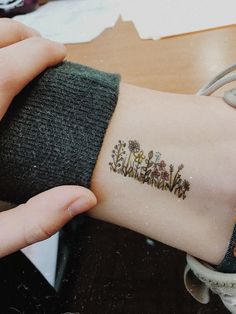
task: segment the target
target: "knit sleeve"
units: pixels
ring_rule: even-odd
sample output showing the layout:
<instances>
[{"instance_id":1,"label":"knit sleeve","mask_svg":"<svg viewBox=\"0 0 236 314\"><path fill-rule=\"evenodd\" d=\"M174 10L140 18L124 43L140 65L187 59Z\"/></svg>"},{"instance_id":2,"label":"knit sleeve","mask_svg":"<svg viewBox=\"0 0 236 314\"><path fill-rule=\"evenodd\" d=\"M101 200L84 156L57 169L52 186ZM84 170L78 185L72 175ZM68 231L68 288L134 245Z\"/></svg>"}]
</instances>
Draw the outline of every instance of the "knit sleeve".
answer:
<instances>
[{"instance_id":1,"label":"knit sleeve","mask_svg":"<svg viewBox=\"0 0 236 314\"><path fill-rule=\"evenodd\" d=\"M65 62L55 67L48 69L28 85L15 99L0 124L0 200L17 203L24 202L31 197L50 188L60 185L67 185L74 184L89 187L91 178L106 130L117 103L119 88L120 76L116 74L105 73L82 65Z\"/></svg>"}]
</instances>

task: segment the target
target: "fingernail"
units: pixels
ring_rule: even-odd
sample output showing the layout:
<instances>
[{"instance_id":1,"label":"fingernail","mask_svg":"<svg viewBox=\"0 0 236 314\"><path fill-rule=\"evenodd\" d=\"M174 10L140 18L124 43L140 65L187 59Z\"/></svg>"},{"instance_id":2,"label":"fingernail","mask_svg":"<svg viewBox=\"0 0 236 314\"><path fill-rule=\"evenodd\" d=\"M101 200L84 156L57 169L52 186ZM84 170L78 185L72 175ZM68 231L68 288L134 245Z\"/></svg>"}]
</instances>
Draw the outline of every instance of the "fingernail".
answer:
<instances>
[{"instance_id":1,"label":"fingernail","mask_svg":"<svg viewBox=\"0 0 236 314\"><path fill-rule=\"evenodd\" d=\"M90 209L91 205L91 199L88 197L84 195L83 196L79 196L81 197L75 201L69 206L68 210L71 216L73 217L89 209Z\"/></svg>"}]
</instances>

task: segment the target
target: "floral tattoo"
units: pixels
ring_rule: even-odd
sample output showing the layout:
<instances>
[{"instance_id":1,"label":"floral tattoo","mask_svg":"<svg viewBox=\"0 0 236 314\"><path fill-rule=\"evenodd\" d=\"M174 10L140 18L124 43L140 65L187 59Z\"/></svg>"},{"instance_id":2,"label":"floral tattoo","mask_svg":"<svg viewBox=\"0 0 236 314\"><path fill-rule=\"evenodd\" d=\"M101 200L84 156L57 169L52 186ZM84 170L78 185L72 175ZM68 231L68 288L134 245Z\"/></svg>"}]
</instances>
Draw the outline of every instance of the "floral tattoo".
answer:
<instances>
[{"instance_id":1,"label":"floral tattoo","mask_svg":"<svg viewBox=\"0 0 236 314\"><path fill-rule=\"evenodd\" d=\"M146 183L160 190L170 191L180 198L184 199L186 198L186 194L190 189L190 183L186 179L182 179L181 172L184 168L183 164L179 165L176 171L173 164L167 165L165 161L161 159L161 153L159 152L154 153L152 150L147 154L142 150L138 141L134 140L129 140L128 145L123 141L119 140L112 151L112 162L109 162L110 170L119 174L133 178L143 184Z\"/></svg>"}]
</instances>

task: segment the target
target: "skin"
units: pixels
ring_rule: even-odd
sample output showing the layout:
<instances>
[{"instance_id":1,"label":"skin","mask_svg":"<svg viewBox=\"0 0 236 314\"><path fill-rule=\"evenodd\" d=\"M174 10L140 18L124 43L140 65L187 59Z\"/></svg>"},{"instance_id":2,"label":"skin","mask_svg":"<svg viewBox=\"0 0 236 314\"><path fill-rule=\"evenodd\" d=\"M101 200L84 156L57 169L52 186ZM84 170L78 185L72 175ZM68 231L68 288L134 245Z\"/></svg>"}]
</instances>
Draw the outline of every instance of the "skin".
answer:
<instances>
[{"instance_id":1,"label":"skin","mask_svg":"<svg viewBox=\"0 0 236 314\"><path fill-rule=\"evenodd\" d=\"M154 91L129 85L121 84L119 100L106 133L93 175L91 189L96 195L99 203L88 213L93 217L126 227L191 254L213 264L218 264L225 255L235 222L236 192L236 169L235 165L236 145L236 136L235 109L226 104L221 98L203 96L171 94ZM133 178L121 175L110 170L109 163L112 159L112 151L120 139L126 142L136 139L140 144L141 148L145 152L152 150L161 152L166 164L173 164L175 168L184 163L183 177L190 182L190 190L184 200L176 197L172 192L155 189L147 184L142 184Z\"/></svg>"},{"instance_id":2,"label":"skin","mask_svg":"<svg viewBox=\"0 0 236 314\"><path fill-rule=\"evenodd\" d=\"M30 244L46 239L56 232L74 216L87 210L95 205L97 201L95 195L89 190L83 187L75 186L61 186L42 193L32 198L28 202L17 207L0 213L0 257L4 256L22 248ZM66 51L63 45L41 38L37 32L15 21L1 18L0 22L0 120L1 120L15 95L19 93L30 81L48 67L55 65L65 59ZM51 204L49 209L48 204Z\"/></svg>"},{"instance_id":3,"label":"skin","mask_svg":"<svg viewBox=\"0 0 236 314\"><path fill-rule=\"evenodd\" d=\"M235 221L236 193L235 195L236 177L235 159L236 151L236 136L235 109L225 104L221 98L190 95L180 95L157 92L121 83L119 98L117 105L106 132L93 174L90 191L81 187L59 187L43 193L14 209L0 213L0 257L29 244L47 238L56 231L75 214L93 207L88 213L93 217L132 229L147 236L182 250L213 264L219 264L227 249ZM65 55L64 47L41 38L32 30L8 20L0 20L0 74L0 95L1 99L0 118L4 115L13 97L31 80L40 72L64 59ZM179 165L184 163L184 178L190 182L191 189L184 200L169 192L156 189L131 178L122 176L110 170L109 164L114 146L119 141L138 140L144 152L159 151L167 164ZM82 209L77 202L86 195L88 202ZM52 208L48 210L48 203L52 204ZM3 30L8 28L7 36Z\"/></svg>"}]
</instances>

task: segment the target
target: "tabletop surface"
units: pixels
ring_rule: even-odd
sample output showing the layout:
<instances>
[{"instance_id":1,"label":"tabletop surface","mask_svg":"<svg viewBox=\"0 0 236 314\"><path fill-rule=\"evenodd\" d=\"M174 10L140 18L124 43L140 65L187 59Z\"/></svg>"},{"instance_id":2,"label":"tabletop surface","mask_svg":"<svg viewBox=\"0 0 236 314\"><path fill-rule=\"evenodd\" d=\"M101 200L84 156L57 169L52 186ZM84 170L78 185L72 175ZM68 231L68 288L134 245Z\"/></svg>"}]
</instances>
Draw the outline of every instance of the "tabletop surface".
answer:
<instances>
[{"instance_id":1,"label":"tabletop surface","mask_svg":"<svg viewBox=\"0 0 236 314\"><path fill-rule=\"evenodd\" d=\"M68 51L68 59L74 61L94 67L101 70L121 73L124 82L157 90L179 93L194 93L207 81L218 72L236 61L236 26L226 27L219 29L205 31L157 40L141 40L132 22L123 22L119 20L114 28L105 30L101 35L90 43L71 45L67 45Z\"/></svg>"}]
</instances>

